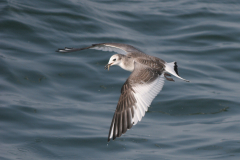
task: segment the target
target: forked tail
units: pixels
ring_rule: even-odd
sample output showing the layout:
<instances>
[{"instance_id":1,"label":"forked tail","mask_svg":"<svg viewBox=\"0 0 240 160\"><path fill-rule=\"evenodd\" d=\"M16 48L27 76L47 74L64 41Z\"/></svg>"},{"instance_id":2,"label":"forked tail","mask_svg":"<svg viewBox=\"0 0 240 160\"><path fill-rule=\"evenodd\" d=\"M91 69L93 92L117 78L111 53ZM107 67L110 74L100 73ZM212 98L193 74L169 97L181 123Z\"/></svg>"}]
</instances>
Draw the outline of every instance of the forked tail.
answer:
<instances>
[{"instance_id":1,"label":"forked tail","mask_svg":"<svg viewBox=\"0 0 240 160\"><path fill-rule=\"evenodd\" d=\"M178 75L178 69L177 62L171 62L169 63L165 63L165 68L166 72L167 72L179 78L180 79L181 79L187 82L191 82L188 80L184 79Z\"/></svg>"}]
</instances>

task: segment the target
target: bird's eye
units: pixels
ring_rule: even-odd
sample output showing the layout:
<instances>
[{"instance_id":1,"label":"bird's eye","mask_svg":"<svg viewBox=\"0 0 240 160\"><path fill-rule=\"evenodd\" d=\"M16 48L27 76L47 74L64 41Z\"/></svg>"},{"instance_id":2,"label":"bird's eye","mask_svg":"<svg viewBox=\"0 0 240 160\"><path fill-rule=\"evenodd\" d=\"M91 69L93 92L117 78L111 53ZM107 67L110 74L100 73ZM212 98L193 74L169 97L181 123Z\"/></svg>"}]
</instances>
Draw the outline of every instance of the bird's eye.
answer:
<instances>
[{"instance_id":1,"label":"bird's eye","mask_svg":"<svg viewBox=\"0 0 240 160\"><path fill-rule=\"evenodd\" d=\"M113 61L116 61L116 59L113 59Z\"/></svg>"}]
</instances>

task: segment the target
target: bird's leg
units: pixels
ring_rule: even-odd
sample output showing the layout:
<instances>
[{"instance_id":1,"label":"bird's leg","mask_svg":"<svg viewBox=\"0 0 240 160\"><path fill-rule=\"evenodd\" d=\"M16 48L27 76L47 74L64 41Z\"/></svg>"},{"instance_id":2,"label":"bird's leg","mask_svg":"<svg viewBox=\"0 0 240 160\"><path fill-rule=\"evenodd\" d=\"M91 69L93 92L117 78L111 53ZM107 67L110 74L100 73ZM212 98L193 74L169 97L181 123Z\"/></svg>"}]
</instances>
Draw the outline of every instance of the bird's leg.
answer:
<instances>
[{"instance_id":1,"label":"bird's leg","mask_svg":"<svg viewBox=\"0 0 240 160\"><path fill-rule=\"evenodd\" d=\"M164 73L164 77L169 81L175 81L171 78L170 78L166 77L169 76L170 77L171 75L167 73Z\"/></svg>"}]
</instances>

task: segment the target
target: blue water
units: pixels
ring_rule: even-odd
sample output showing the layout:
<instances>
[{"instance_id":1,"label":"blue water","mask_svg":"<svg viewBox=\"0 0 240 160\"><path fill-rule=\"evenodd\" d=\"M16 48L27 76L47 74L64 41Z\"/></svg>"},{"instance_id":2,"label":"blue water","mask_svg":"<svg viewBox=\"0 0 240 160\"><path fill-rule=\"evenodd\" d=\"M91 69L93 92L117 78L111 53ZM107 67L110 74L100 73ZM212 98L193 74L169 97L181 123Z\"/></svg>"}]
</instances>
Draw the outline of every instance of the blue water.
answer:
<instances>
[{"instance_id":1,"label":"blue water","mask_svg":"<svg viewBox=\"0 0 240 160\"><path fill-rule=\"evenodd\" d=\"M240 2L235 0L225 1L176 0L172 1L88 1L84 0L50 1L5 0L0 2L0 128L0 160L20 159L24 160L81 159L191 159L240 159L240 87L239 83L240 75ZM120 93L121 87L130 73L115 66L106 71L104 67L113 53L93 50L89 50L62 54L54 50L65 47L85 47L95 43L114 42L130 44L150 55L158 57L168 62L177 61L180 76L191 81L189 84L174 77L175 82L166 81L163 89L154 100L143 120L115 141L107 142L108 132Z\"/></svg>"}]
</instances>

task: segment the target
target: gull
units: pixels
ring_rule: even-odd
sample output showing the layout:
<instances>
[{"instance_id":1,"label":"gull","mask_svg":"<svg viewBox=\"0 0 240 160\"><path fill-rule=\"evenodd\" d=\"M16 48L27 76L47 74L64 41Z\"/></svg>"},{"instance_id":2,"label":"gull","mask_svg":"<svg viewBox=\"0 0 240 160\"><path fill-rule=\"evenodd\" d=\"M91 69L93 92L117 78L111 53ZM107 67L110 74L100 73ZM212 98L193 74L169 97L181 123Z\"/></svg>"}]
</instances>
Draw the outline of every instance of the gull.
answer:
<instances>
[{"instance_id":1,"label":"gull","mask_svg":"<svg viewBox=\"0 0 240 160\"><path fill-rule=\"evenodd\" d=\"M108 63L104 68L109 70L110 66L117 65L123 69L132 72L126 81L123 85L121 89L121 94L110 126L108 138L108 142L112 139L114 140L122 135L134 125L141 121L153 100L161 90L164 84L164 79L171 81L175 81L170 76L170 74L187 82L189 81L179 76L177 62L168 63L163 60L159 58L148 55L130 45L118 43L102 43L98 44L94 44L91 46L83 48L71 48L59 49L56 51L62 53L78 51L88 49L92 49L106 51L110 51L118 53L111 56Z\"/></svg>"}]
</instances>

